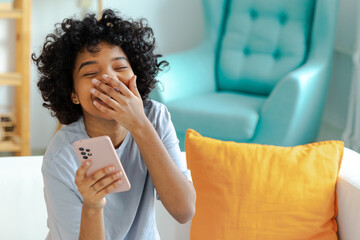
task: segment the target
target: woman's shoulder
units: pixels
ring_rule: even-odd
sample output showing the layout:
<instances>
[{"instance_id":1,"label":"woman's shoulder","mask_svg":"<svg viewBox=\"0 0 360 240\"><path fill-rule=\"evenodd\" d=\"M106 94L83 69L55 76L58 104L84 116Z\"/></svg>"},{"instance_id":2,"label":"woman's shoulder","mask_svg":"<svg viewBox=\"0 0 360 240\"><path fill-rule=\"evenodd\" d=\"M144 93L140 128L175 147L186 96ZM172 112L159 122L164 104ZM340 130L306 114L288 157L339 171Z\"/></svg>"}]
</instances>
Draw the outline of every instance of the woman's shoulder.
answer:
<instances>
[{"instance_id":1,"label":"woman's shoulder","mask_svg":"<svg viewBox=\"0 0 360 240\"><path fill-rule=\"evenodd\" d=\"M60 130L58 130L51 140L44 155L44 161L47 159L51 159L51 161L56 161L57 159L61 159L61 156L66 156L64 157L68 158L73 155L72 145L74 141L80 139L83 134L82 128L81 125L82 119L78 120L78 121L68 125L63 126Z\"/></svg>"},{"instance_id":2,"label":"woman's shoulder","mask_svg":"<svg viewBox=\"0 0 360 240\"><path fill-rule=\"evenodd\" d=\"M168 116L168 111L166 106L163 104L154 100L150 100L145 104L144 111L145 109L145 113L149 120L153 123L164 117L166 117L167 114Z\"/></svg>"}]
</instances>

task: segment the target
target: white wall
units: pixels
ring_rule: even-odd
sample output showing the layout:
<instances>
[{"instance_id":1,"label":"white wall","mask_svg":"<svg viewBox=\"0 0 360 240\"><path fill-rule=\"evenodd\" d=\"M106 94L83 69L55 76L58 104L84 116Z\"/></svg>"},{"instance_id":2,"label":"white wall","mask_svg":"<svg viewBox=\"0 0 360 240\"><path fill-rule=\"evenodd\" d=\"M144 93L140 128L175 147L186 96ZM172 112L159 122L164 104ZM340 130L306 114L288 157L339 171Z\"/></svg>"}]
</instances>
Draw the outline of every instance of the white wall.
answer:
<instances>
[{"instance_id":1,"label":"white wall","mask_svg":"<svg viewBox=\"0 0 360 240\"><path fill-rule=\"evenodd\" d=\"M104 2L104 8L114 8L119 10L125 16L136 19L142 17L147 18L150 26L153 28L157 42L158 52L165 54L183 50L195 45L202 39L202 16L200 0L184 0L180 1L176 0L108 0ZM34 53L39 53L46 35L50 33L54 30L54 24L63 20L64 18L74 16L80 17L82 12L78 5L80 1L68 0L33 0L32 31L32 44ZM49 111L42 107L42 99L36 87L37 77L36 69L33 65L32 70L31 117L31 145L36 153L47 146L56 129L57 123L56 119L50 117ZM96 13L97 1L93 0L91 11Z\"/></svg>"},{"instance_id":2,"label":"white wall","mask_svg":"<svg viewBox=\"0 0 360 240\"><path fill-rule=\"evenodd\" d=\"M354 29L357 21L356 15L360 13L357 12L359 0L340 0L338 20L335 42L333 61L332 72L324 111L322 127L320 131L319 140L332 139L341 139L341 135L345 127L347 115L347 107L349 103L350 86L353 67L353 56L355 44L355 37L358 30Z\"/></svg>"}]
</instances>

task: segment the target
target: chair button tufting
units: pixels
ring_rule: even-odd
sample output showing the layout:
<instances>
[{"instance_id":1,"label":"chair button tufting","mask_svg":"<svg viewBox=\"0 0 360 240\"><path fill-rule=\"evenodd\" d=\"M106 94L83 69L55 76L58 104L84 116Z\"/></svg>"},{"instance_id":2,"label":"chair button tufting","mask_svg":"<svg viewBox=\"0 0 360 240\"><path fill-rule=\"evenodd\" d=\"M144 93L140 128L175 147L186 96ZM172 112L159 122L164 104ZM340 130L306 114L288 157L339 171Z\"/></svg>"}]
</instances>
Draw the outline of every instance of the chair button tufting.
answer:
<instances>
[{"instance_id":1,"label":"chair button tufting","mask_svg":"<svg viewBox=\"0 0 360 240\"><path fill-rule=\"evenodd\" d=\"M250 15L250 17L254 22L258 17L258 12L254 9L250 9L250 13L249 11Z\"/></svg>"},{"instance_id":2,"label":"chair button tufting","mask_svg":"<svg viewBox=\"0 0 360 240\"><path fill-rule=\"evenodd\" d=\"M248 56L250 53L250 49L247 47L246 46L243 50L243 54L246 56Z\"/></svg>"},{"instance_id":3,"label":"chair button tufting","mask_svg":"<svg viewBox=\"0 0 360 240\"><path fill-rule=\"evenodd\" d=\"M280 12L279 18L279 22L281 25L285 25L287 23L288 19L288 17L286 13L282 12L281 14Z\"/></svg>"},{"instance_id":4,"label":"chair button tufting","mask_svg":"<svg viewBox=\"0 0 360 240\"><path fill-rule=\"evenodd\" d=\"M274 59L277 60L281 57L281 51L278 49L274 51L273 56Z\"/></svg>"}]
</instances>

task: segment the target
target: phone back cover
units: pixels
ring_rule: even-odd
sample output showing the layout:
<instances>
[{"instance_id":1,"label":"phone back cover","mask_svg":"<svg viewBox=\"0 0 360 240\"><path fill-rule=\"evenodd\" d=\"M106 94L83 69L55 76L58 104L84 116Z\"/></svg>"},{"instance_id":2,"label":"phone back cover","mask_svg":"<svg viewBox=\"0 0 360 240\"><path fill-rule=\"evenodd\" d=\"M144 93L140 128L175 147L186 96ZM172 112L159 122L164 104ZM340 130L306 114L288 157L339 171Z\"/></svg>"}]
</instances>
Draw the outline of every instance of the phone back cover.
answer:
<instances>
[{"instance_id":1,"label":"phone back cover","mask_svg":"<svg viewBox=\"0 0 360 240\"><path fill-rule=\"evenodd\" d=\"M110 165L114 165L116 171L120 170L123 174L122 178L124 182L112 192L120 192L129 190L131 188L130 183L122 166L110 139L107 135L99 137L92 138L76 141L73 144L74 149L79 160L82 162L88 160L83 158L85 156L92 161L92 165L90 167L87 172L87 176L91 175L95 172L105 167Z\"/></svg>"}]
</instances>

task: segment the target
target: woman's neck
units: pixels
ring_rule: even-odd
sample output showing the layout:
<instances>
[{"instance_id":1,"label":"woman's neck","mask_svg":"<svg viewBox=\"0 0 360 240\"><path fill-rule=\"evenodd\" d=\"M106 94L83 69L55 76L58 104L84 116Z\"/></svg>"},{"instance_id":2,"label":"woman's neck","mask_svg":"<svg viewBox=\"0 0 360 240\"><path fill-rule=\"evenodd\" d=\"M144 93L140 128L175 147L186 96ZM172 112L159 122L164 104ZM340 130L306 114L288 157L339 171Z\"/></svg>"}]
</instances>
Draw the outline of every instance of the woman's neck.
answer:
<instances>
[{"instance_id":1,"label":"woman's neck","mask_svg":"<svg viewBox=\"0 0 360 240\"><path fill-rule=\"evenodd\" d=\"M84 121L85 129L87 133L91 138L101 136L105 136L103 135L109 136L115 148L115 149L119 147L125 138L126 134L127 134L127 130L114 120L107 120L105 119L95 118L88 116L84 116Z\"/></svg>"}]
</instances>

